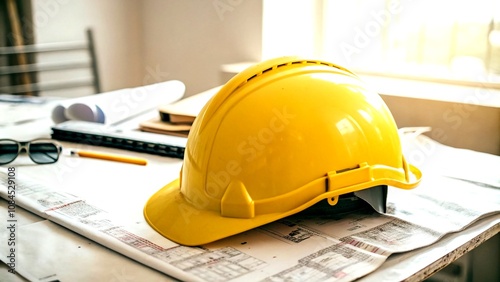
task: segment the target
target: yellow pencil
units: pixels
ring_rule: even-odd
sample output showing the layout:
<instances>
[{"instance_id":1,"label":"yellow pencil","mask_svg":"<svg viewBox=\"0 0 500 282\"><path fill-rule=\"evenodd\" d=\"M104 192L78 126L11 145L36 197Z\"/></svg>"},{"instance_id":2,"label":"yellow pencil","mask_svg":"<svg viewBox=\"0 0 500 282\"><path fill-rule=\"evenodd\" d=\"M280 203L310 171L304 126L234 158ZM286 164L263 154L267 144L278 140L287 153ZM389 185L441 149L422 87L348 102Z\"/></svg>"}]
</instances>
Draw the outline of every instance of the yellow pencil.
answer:
<instances>
[{"instance_id":1,"label":"yellow pencil","mask_svg":"<svg viewBox=\"0 0 500 282\"><path fill-rule=\"evenodd\" d=\"M140 165L145 165L147 164L147 160L141 158L123 155L114 154L98 152L88 151L71 151L72 156L73 155L77 155L81 157L83 157L99 159L128 163Z\"/></svg>"}]
</instances>

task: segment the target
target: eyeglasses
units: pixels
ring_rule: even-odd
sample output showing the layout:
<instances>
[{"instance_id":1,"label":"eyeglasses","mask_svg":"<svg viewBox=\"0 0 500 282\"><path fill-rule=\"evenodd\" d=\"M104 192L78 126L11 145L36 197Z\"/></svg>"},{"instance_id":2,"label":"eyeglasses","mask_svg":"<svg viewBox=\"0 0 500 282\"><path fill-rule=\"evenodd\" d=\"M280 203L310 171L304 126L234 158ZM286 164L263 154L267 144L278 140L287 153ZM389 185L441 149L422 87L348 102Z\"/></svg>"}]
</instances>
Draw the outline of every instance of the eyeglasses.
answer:
<instances>
[{"instance_id":1,"label":"eyeglasses","mask_svg":"<svg viewBox=\"0 0 500 282\"><path fill-rule=\"evenodd\" d=\"M52 140L48 139L37 139L25 142L20 142L10 139L0 139L0 165L8 164L16 159L18 155L22 152L26 152L29 156L32 161L38 164L49 164L57 162L62 148L58 143Z\"/></svg>"}]
</instances>

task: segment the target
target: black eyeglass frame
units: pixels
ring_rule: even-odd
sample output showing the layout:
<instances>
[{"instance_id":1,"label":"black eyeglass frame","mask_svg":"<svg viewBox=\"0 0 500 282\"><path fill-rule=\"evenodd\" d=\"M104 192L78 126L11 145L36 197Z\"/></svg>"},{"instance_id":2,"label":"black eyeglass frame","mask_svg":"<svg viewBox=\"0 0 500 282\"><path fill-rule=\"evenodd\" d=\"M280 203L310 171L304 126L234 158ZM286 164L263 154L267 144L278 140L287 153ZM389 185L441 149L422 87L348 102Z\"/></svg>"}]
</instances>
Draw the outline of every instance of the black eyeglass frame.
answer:
<instances>
[{"instance_id":1,"label":"black eyeglass frame","mask_svg":"<svg viewBox=\"0 0 500 282\"><path fill-rule=\"evenodd\" d=\"M0 141L0 147L3 141L8 141L12 142L16 144L18 148L16 156L13 159L9 161L4 163L0 162L0 165L5 165L10 163L17 159L24 149L24 151L30 158L34 163L39 164L52 164L57 162L61 154L62 150L62 146L56 141L51 139L43 138L39 138L28 141L18 141L13 139L5 138L1 138ZM35 159L30 151L30 146L32 143L41 142L46 142L52 144L57 150L57 155L53 161L49 162L40 162ZM0 153L0 158L1 156L1 151Z\"/></svg>"}]
</instances>

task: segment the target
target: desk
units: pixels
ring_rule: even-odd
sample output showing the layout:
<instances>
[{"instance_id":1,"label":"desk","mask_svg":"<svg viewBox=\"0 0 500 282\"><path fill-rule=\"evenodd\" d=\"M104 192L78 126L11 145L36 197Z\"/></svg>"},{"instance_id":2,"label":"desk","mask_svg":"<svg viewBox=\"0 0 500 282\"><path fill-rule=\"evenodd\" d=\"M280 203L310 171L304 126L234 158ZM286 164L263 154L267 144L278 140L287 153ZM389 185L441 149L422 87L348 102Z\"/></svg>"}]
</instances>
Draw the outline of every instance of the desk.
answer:
<instances>
[{"instance_id":1,"label":"desk","mask_svg":"<svg viewBox=\"0 0 500 282\"><path fill-rule=\"evenodd\" d=\"M11 165L16 167L18 176L70 193L74 193L96 206L107 207L112 200L114 209L123 218L135 223L134 228L140 230L149 229L142 216L142 208L148 196L177 176L181 165L181 160L99 147L87 147L95 150L127 154L147 158L150 163L146 167L88 159L78 159L63 155L57 164L41 166L32 165L29 160L22 159ZM29 272L45 273L45 275L26 277L30 280L46 281L61 280L78 277L80 281L98 280L105 281L127 281L132 280L155 281L170 281L175 279L111 250L61 226L17 207L18 227L17 233L19 245L26 249L26 256L18 262L20 267L25 266ZM498 233L500 229L500 215L497 210L495 214L477 221L462 231L446 235L434 244L411 251L392 255L376 270L360 279L360 281L397 281L401 280L416 281L423 280L459 257L473 249ZM51 121L46 118L23 124L1 128L2 137L14 137L20 139L26 139L49 136ZM22 276L6 275L7 268L3 265L0 275L2 281L23 281ZM3 222L7 222L7 203L3 198L0 202L0 217ZM137 193L137 197L127 197L127 201L121 201L120 193L134 193L138 188L145 193ZM80 145L62 142L64 148L77 147ZM498 269L498 249L495 264ZM6 246L4 238L2 247ZM31 266L36 266L36 271Z\"/></svg>"}]
</instances>

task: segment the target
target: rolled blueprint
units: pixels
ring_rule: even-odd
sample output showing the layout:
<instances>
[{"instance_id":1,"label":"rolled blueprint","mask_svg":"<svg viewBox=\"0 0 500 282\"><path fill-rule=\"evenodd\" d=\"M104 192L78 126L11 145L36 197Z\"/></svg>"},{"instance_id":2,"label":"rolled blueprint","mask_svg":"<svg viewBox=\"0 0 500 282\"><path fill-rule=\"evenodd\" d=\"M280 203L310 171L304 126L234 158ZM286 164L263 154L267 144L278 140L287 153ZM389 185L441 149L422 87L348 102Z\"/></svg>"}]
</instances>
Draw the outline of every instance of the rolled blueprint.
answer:
<instances>
[{"instance_id":1,"label":"rolled blueprint","mask_svg":"<svg viewBox=\"0 0 500 282\"><path fill-rule=\"evenodd\" d=\"M77 120L107 124L112 124L144 112L148 110L152 110L162 105L169 104L178 100L183 97L185 90L185 85L180 81L172 80L164 82L133 88L124 89L93 95L65 100L56 106L52 112L52 119L55 124L70 120Z\"/></svg>"}]
</instances>

